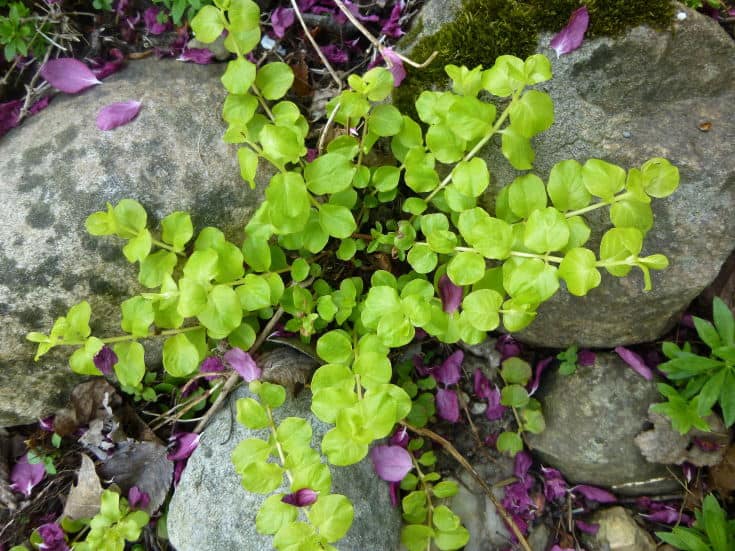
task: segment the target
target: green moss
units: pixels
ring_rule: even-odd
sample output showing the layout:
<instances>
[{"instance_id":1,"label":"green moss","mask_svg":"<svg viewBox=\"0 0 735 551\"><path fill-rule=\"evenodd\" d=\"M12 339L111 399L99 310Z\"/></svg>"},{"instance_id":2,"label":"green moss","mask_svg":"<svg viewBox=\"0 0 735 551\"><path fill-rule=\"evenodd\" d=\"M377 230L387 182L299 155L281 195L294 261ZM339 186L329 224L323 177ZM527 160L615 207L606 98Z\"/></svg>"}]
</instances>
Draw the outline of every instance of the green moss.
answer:
<instances>
[{"instance_id":1,"label":"green moss","mask_svg":"<svg viewBox=\"0 0 735 551\"><path fill-rule=\"evenodd\" d=\"M408 67L408 77L394 93L394 102L405 113L415 117L413 102L420 91L447 84L448 79L444 71L445 64L465 65L471 69L480 64L488 68L499 55L509 54L524 58L536 50L538 33L544 31L557 31L565 25L571 13L584 3L590 11L590 25L586 37L617 36L632 27L645 24L658 29L667 28L673 20L674 6L669 0L588 0L584 2L577 0L464 0L461 8L452 22L445 25L436 34L422 38L411 50L411 58L421 62L435 51L439 54L429 67L418 69ZM409 33L403 40L403 44L410 44L420 32L420 28ZM422 27L419 20L415 26Z\"/></svg>"}]
</instances>

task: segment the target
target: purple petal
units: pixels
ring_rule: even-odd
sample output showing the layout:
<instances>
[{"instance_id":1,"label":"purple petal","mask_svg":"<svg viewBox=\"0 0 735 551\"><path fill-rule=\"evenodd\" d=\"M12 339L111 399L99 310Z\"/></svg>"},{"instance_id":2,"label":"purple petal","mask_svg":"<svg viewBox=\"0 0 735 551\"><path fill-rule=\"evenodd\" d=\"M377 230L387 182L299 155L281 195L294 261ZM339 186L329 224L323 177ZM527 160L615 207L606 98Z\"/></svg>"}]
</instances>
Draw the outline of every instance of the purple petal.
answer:
<instances>
[{"instance_id":1,"label":"purple petal","mask_svg":"<svg viewBox=\"0 0 735 551\"><path fill-rule=\"evenodd\" d=\"M170 438L173 444L168 453L167 458L172 461L178 461L186 459L191 455L198 445L200 437L199 434L188 432L180 432Z\"/></svg>"},{"instance_id":2,"label":"purple petal","mask_svg":"<svg viewBox=\"0 0 735 551\"><path fill-rule=\"evenodd\" d=\"M501 353L501 362L510 357L515 357L521 355L521 349L520 344L511 336L506 334L499 337L496 343L496 349Z\"/></svg>"},{"instance_id":3,"label":"purple petal","mask_svg":"<svg viewBox=\"0 0 735 551\"><path fill-rule=\"evenodd\" d=\"M589 14L585 5L573 12L566 26L557 34L551 40L550 47L556 51L557 57L571 52L578 48L582 44L589 22Z\"/></svg>"},{"instance_id":4,"label":"purple petal","mask_svg":"<svg viewBox=\"0 0 735 551\"><path fill-rule=\"evenodd\" d=\"M317 501L318 493L308 488L304 488L290 494L284 495L281 501L284 503L298 507L302 507L310 505Z\"/></svg>"},{"instance_id":5,"label":"purple petal","mask_svg":"<svg viewBox=\"0 0 735 551\"><path fill-rule=\"evenodd\" d=\"M214 52L206 48L186 48L177 59L178 61L191 62L204 65L212 63L214 56Z\"/></svg>"},{"instance_id":6,"label":"purple petal","mask_svg":"<svg viewBox=\"0 0 735 551\"><path fill-rule=\"evenodd\" d=\"M688 462L684 462L681 466L682 468L682 472L687 482L691 482L696 474L697 467L692 464Z\"/></svg>"},{"instance_id":7,"label":"purple petal","mask_svg":"<svg viewBox=\"0 0 735 551\"><path fill-rule=\"evenodd\" d=\"M461 372L461 366L464 359L464 354L462 350L457 350L448 357L444 361L440 366L436 367L432 370L431 375L439 382L445 385L450 385L455 384L460 380Z\"/></svg>"},{"instance_id":8,"label":"purple petal","mask_svg":"<svg viewBox=\"0 0 735 551\"><path fill-rule=\"evenodd\" d=\"M290 8L277 7L279 8L274 9L271 16L271 23L275 36L280 39L284 37L287 29L294 23L295 17L294 10Z\"/></svg>"},{"instance_id":9,"label":"purple petal","mask_svg":"<svg viewBox=\"0 0 735 551\"><path fill-rule=\"evenodd\" d=\"M425 365L423 361L424 358L422 354L415 354L412 358L413 365L418 374L423 377L428 376L431 372L431 368Z\"/></svg>"},{"instance_id":10,"label":"purple petal","mask_svg":"<svg viewBox=\"0 0 735 551\"><path fill-rule=\"evenodd\" d=\"M486 417L490 420L497 420L503 417L507 409L506 407L500 403L501 399L501 393L498 387L496 385L488 398L488 406L485 413Z\"/></svg>"},{"instance_id":11,"label":"purple petal","mask_svg":"<svg viewBox=\"0 0 735 551\"><path fill-rule=\"evenodd\" d=\"M637 373L649 381L653 379L653 374L650 368L646 365L641 357L636 353L622 346L618 346L614 350L620 357L627 364Z\"/></svg>"},{"instance_id":12,"label":"purple petal","mask_svg":"<svg viewBox=\"0 0 735 551\"><path fill-rule=\"evenodd\" d=\"M47 96L38 100L31 105L28 111L29 114L33 115L41 111L46 108L49 104L52 98L51 96Z\"/></svg>"},{"instance_id":13,"label":"purple petal","mask_svg":"<svg viewBox=\"0 0 735 551\"><path fill-rule=\"evenodd\" d=\"M239 348L234 347L224 354L224 361L228 364L247 382L251 382L260 378L262 371L250 355Z\"/></svg>"},{"instance_id":14,"label":"purple petal","mask_svg":"<svg viewBox=\"0 0 735 551\"><path fill-rule=\"evenodd\" d=\"M402 2L396 2L392 9L389 17L383 25L382 25L380 33L393 38L397 38L403 35L404 33L400 26L400 18L403 7Z\"/></svg>"},{"instance_id":15,"label":"purple petal","mask_svg":"<svg viewBox=\"0 0 735 551\"><path fill-rule=\"evenodd\" d=\"M113 372L113 366L118 362L118 358L110 346L105 345L93 358L94 365L106 376L111 376Z\"/></svg>"},{"instance_id":16,"label":"purple petal","mask_svg":"<svg viewBox=\"0 0 735 551\"><path fill-rule=\"evenodd\" d=\"M348 53L337 46L338 45L330 44L319 48L330 63L340 64L349 62L349 57Z\"/></svg>"},{"instance_id":17,"label":"purple petal","mask_svg":"<svg viewBox=\"0 0 735 551\"><path fill-rule=\"evenodd\" d=\"M40 72L41 76L53 86L63 92L72 94L77 93L87 88L101 83L93 73L84 63L72 58L61 58L48 61L42 67Z\"/></svg>"},{"instance_id":18,"label":"purple petal","mask_svg":"<svg viewBox=\"0 0 735 551\"><path fill-rule=\"evenodd\" d=\"M581 520L575 520L575 524L576 528L582 532L589 534L593 534L593 535L597 533L599 529L599 524L587 523Z\"/></svg>"},{"instance_id":19,"label":"purple petal","mask_svg":"<svg viewBox=\"0 0 735 551\"><path fill-rule=\"evenodd\" d=\"M649 520L649 521L672 525L680 522L685 523L683 520L684 515L680 515L678 509L671 507L666 507L665 509L661 509L652 513L640 515Z\"/></svg>"},{"instance_id":20,"label":"purple petal","mask_svg":"<svg viewBox=\"0 0 735 551\"><path fill-rule=\"evenodd\" d=\"M411 469L412 465L411 455L403 448L399 446L394 446L380 445L374 447L369 454L375 471L381 479L390 482L400 482Z\"/></svg>"},{"instance_id":21,"label":"purple petal","mask_svg":"<svg viewBox=\"0 0 735 551\"><path fill-rule=\"evenodd\" d=\"M441 299L443 311L449 314L456 312L462 301L463 290L462 287L455 285L445 274L440 278L439 285L439 292Z\"/></svg>"},{"instance_id":22,"label":"purple petal","mask_svg":"<svg viewBox=\"0 0 735 551\"><path fill-rule=\"evenodd\" d=\"M501 503L511 512L515 514L522 514L527 512L535 505L534 502L529 494L530 485L526 484L523 482L515 482L504 487L504 496Z\"/></svg>"},{"instance_id":23,"label":"purple petal","mask_svg":"<svg viewBox=\"0 0 735 551\"><path fill-rule=\"evenodd\" d=\"M131 507L139 509L145 509L149 506L150 502L150 498L147 492L142 491L136 486L132 486L128 493L128 500Z\"/></svg>"},{"instance_id":24,"label":"purple petal","mask_svg":"<svg viewBox=\"0 0 735 551\"><path fill-rule=\"evenodd\" d=\"M578 352L577 361L578 365L585 367L594 366L596 359L595 353L588 349L583 349Z\"/></svg>"},{"instance_id":25,"label":"purple petal","mask_svg":"<svg viewBox=\"0 0 735 551\"><path fill-rule=\"evenodd\" d=\"M38 484L45 478L46 472L44 464L40 463L30 464L28 461L28 454L26 453L16 462L11 471L10 475L11 489L24 495L29 498L34 487Z\"/></svg>"},{"instance_id":26,"label":"purple petal","mask_svg":"<svg viewBox=\"0 0 735 551\"><path fill-rule=\"evenodd\" d=\"M38 534L44 542L37 549L45 551L68 551L69 547L67 546L63 530L57 523L47 523L38 528Z\"/></svg>"},{"instance_id":27,"label":"purple petal","mask_svg":"<svg viewBox=\"0 0 735 551\"><path fill-rule=\"evenodd\" d=\"M578 485L570 489L574 492L577 492L589 500L601 503L613 503L617 501L617 498L611 493L600 488L588 485Z\"/></svg>"},{"instance_id":28,"label":"purple petal","mask_svg":"<svg viewBox=\"0 0 735 551\"><path fill-rule=\"evenodd\" d=\"M141 107L141 102L130 100L132 101L121 102L110 104L100 110L97 117L97 127L101 130L105 131L114 129L131 121L138 115Z\"/></svg>"},{"instance_id":29,"label":"purple petal","mask_svg":"<svg viewBox=\"0 0 735 551\"><path fill-rule=\"evenodd\" d=\"M23 102L20 100L14 100L0 104L0 137L1 137L13 128L17 127L19 123L18 119Z\"/></svg>"},{"instance_id":30,"label":"purple petal","mask_svg":"<svg viewBox=\"0 0 735 551\"><path fill-rule=\"evenodd\" d=\"M55 417L53 415L40 419L39 420L39 428L46 432L54 432L55 430L54 425L54 421Z\"/></svg>"},{"instance_id":31,"label":"purple petal","mask_svg":"<svg viewBox=\"0 0 735 551\"><path fill-rule=\"evenodd\" d=\"M450 389L438 389L436 395L436 403L437 411L440 417L452 423L459 421L459 408L458 399L455 391Z\"/></svg>"},{"instance_id":32,"label":"purple petal","mask_svg":"<svg viewBox=\"0 0 735 551\"><path fill-rule=\"evenodd\" d=\"M484 399L490 398L493 392L489 379L484 374L480 368L477 368L473 375L473 381L474 393L477 398Z\"/></svg>"},{"instance_id":33,"label":"purple petal","mask_svg":"<svg viewBox=\"0 0 735 551\"><path fill-rule=\"evenodd\" d=\"M107 61L99 61L95 64L99 66L91 68L93 73L98 79L103 79L118 71L123 67L124 61L124 54L119 49L114 48L109 51L113 58L114 59Z\"/></svg>"},{"instance_id":34,"label":"purple petal","mask_svg":"<svg viewBox=\"0 0 735 551\"><path fill-rule=\"evenodd\" d=\"M399 427L394 433L389 440L389 444L399 446L406 449L410 439L406 427Z\"/></svg>"},{"instance_id":35,"label":"purple petal","mask_svg":"<svg viewBox=\"0 0 735 551\"><path fill-rule=\"evenodd\" d=\"M548 366L555 357L548 357L539 362L536 366L535 374L530 386L529 391L529 395L533 395L539 387L540 383L541 376L543 372Z\"/></svg>"},{"instance_id":36,"label":"purple petal","mask_svg":"<svg viewBox=\"0 0 735 551\"><path fill-rule=\"evenodd\" d=\"M206 358L201 364L199 370L202 373L214 373L215 375L206 376L205 379L209 381L217 378L216 374L225 371L225 366L220 358L213 356L211 356Z\"/></svg>"},{"instance_id":37,"label":"purple petal","mask_svg":"<svg viewBox=\"0 0 735 551\"><path fill-rule=\"evenodd\" d=\"M557 544L556 544L548 551L575 551L575 549L573 548L563 548Z\"/></svg>"},{"instance_id":38,"label":"purple petal","mask_svg":"<svg viewBox=\"0 0 735 551\"><path fill-rule=\"evenodd\" d=\"M544 479L544 495L548 501L556 501L563 498L566 494L568 487L566 482L561 474L557 469L541 467L542 475Z\"/></svg>"},{"instance_id":39,"label":"purple petal","mask_svg":"<svg viewBox=\"0 0 735 551\"><path fill-rule=\"evenodd\" d=\"M524 480L532 464L532 459L529 453L524 451L517 454L514 461L514 476L520 480Z\"/></svg>"},{"instance_id":40,"label":"purple petal","mask_svg":"<svg viewBox=\"0 0 735 551\"><path fill-rule=\"evenodd\" d=\"M389 488L391 503L394 508L398 506L399 497L400 483L398 482L389 482Z\"/></svg>"},{"instance_id":41,"label":"purple petal","mask_svg":"<svg viewBox=\"0 0 735 551\"><path fill-rule=\"evenodd\" d=\"M394 87L398 87L406 77L406 71L403 65L403 62L395 51L390 48L381 48L381 54L386 62L388 68L393 75L394 79Z\"/></svg>"},{"instance_id":42,"label":"purple petal","mask_svg":"<svg viewBox=\"0 0 735 551\"><path fill-rule=\"evenodd\" d=\"M367 16L360 13L358 6L353 3L349 0L343 0L344 5L348 8L351 13L359 20L363 22L376 22L380 19L378 15L371 15ZM341 25L345 24L348 21L346 17L340 9L335 16L335 20ZM316 13L316 9L312 11Z\"/></svg>"},{"instance_id":43,"label":"purple petal","mask_svg":"<svg viewBox=\"0 0 735 551\"><path fill-rule=\"evenodd\" d=\"M158 22L158 14L162 11L158 8L152 7L145 10L143 17L146 29L150 34L159 35L173 28L170 22L162 23Z\"/></svg>"}]
</instances>

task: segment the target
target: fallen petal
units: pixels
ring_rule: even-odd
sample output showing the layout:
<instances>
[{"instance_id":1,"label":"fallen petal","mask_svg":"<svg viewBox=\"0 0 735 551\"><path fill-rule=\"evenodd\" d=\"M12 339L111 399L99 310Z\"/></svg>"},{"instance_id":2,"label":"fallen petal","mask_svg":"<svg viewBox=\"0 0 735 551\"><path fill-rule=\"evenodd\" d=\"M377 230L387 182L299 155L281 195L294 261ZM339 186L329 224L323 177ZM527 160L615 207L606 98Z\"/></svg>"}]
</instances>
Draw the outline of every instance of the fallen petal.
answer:
<instances>
[{"instance_id":1,"label":"fallen petal","mask_svg":"<svg viewBox=\"0 0 735 551\"><path fill-rule=\"evenodd\" d=\"M253 359L248 353L237 347L234 347L224 354L224 360L247 382L251 382L258 379L261 375L262 370L257 365Z\"/></svg>"},{"instance_id":2,"label":"fallen petal","mask_svg":"<svg viewBox=\"0 0 735 551\"><path fill-rule=\"evenodd\" d=\"M77 93L87 88L101 83L94 74L84 63L72 58L61 58L48 61L42 67L40 72L41 76L57 89L63 92L72 94Z\"/></svg>"},{"instance_id":3,"label":"fallen petal","mask_svg":"<svg viewBox=\"0 0 735 551\"><path fill-rule=\"evenodd\" d=\"M588 349L583 349L578 352L577 361L578 365L585 367L593 366L596 360L596 356L595 353Z\"/></svg>"},{"instance_id":4,"label":"fallen petal","mask_svg":"<svg viewBox=\"0 0 735 551\"><path fill-rule=\"evenodd\" d=\"M453 423L459 421L459 408L458 399L455 391L448 389L438 389L436 395L436 404L437 412L441 418Z\"/></svg>"},{"instance_id":5,"label":"fallen petal","mask_svg":"<svg viewBox=\"0 0 735 551\"><path fill-rule=\"evenodd\" d=\"M380 445L374 447L370 453L370 457L376 472L381 479L390 482L400 482L412 468L412 461L409 452L399 446L392 446Z\"/></svg>"},{"instance_id":6,"label":"fallen petal","mask_svg":"<svg viewBox=\"0 0 735 551\"><path fill-rule=\"evenodd\" d=\"M199 434L187 432L182 432L170 437L174 444L167 455L167 459L173 461L177 461L185 459L191 455L198 445L200 437Z\"/></svg>"},{"instance_id":7,"label":"fallen petal","mask_svg":"<svg viewBox=\"0 0 735 551\"><path fill-rule=\"evenodd\" d=\"M130 100L132 101L120 102L111 104L101 109L97 117L97 127L101 130L110 130L126 124L133 120L138 114L142 105L141 102Z\"/></svg>"},{"instance_id":8,"label":"fallen petal","mask_svg":"<svg viewBox=\"0 0 735 551\"><path fill-rule=\"evenodd\" d=\"M295 14L293 9L289 8L277 7L279 8L274 9L271 16L271 23L275 36L280 39L284 37L287 29L295 22Z\"/></svg>"},{"instance_id":9,"label":"fallen petal","mask_svg":"<svg viewBox=\"0 0 735 551\"><path fill-rule=\"evenodd\" d=\"M575 524L576 528L582 532L595 535L599 529L599 524L595 524L589 523L579 520L575 520Z\"/></svg>"},{"instance_id":10,"label":"fallen petal","mask_svg":"<svg viewBox=\"0 0 735 551\"><path fill-rule=\"evenodd\" d=\"M464 359L464 352L461 350L457 350L444 360L441 365L432 370L431 375L439 382L445 385L450 385L455 384L459 381L461 374L461 366Z\"/></svg>"},{"instance_id":11,"label":"fallen petal","mask_svg":"<svg viewBox=\"0 0 735 551\"><path fill-rule=\"evenodd\" d=\"M439 285L439 291L441 299L443 311L449 314L451 314L457 311L462 301L463 292L462 287L455 285L445 274L440 278Z\"/></svg>"},{"instance_id":12,"label":"fallen petal","mask_svg":"<svg viewBox=\"0 0 735 551\"><path fill-rule=\"evenodd\" d=\"M611 493L600 488L588 485L577 485L571 489L572 491L580 494L589 500L601 503L613 503L617 501L617 498Z\"/></svg>"},{"instance_id":13,"label":"fallen petal","mask_svg":"<svg viewBox=\"0 0 735 551\"><path fill-rule=\"evenodd\" d=\"M535 374L530 386L529 391L529 395L533 395L539 387L540 383L541 376L543 372L548 366L555 357L548 357L539 362L536 367Z\"/></svg>"},{"instance_id":14,"label":"fallen petal","mask_svg":"<svg viewBox=\"0 0 735 551\"><path fill-rule=\"evenodd\" d=\"M406 77L406 71L403 65L403 62L400 58L397 53L390 48L381 48L381 54L386 62L387 66L392 74L394 79L394 87L398 87Z\"/></svg>"},{"instance_id":15,"label":"fallen petal","mask_svg":"<svg viewBox=\"0 0 735 551\"><path fill-rule=\"evenodd\" d=\"M208 64L212 63L214 56L214 52L206 48L186 48L177 59L178 61L191 62L198 64Z\"/></svg>"},{"instance_id":16,"label":"fallen petal","mask_svg":"<svg viewBox=\"0 0 735 551\"><path fill-rule=\"evenodd\" d=\"M650 368L645 363L641 357L636 353L622 346L618 346L614 350L626 364L627 364L637 373L649 381L653 379L653 374Z\"/></svg>"},{"instance_id":17,"label":"fallen petal","mask_svg":"<svg viewBox=\"0 0 735 551\"><path fill-rule=\"evenodd\" d=\"M16 462L11 471L10 475L11 489L24 495L29 498L34 487L44 479L46 474L45 466L42 462L32 464L28 462L28 454L26 453Z\"/></svg>"},{"instance_id":18,"label":"fallen petal","mask_svg":"<svg viewBox=\"0 0 735 551\"><path fill-rule=\"evenodd\" d=\"M302 507L310 505L317 501L318 493L308 488L304 488L290 494L284 495L281 501L284 503L298 507Z\"/></svg>"},{"instance_id":19,"label":"fallen petal","mask_svg":"<svg viewBox=\"0 0 735 551\"><path fill-rule=\"evenodd\" d=\"M556 51L557 57L571 52L578 48L582 43L584 39L584 35L589 25L589 14L585 5L573 12L566 26L557 34L551 40L550 47Z\"/></svg>"}]
</instances>

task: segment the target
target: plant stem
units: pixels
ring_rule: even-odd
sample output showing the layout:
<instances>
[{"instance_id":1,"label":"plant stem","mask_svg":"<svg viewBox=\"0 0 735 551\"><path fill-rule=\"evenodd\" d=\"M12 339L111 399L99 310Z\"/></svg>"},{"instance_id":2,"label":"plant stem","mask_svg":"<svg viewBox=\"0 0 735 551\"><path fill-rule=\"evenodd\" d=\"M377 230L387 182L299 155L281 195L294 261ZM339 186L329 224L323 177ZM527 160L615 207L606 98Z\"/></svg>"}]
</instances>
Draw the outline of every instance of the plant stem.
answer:
<instances>
[{"instance_id":1,"label":"plant stem","mask_svg":"<svg viewBox=\"0 0 735 551\"><path fill-rule=\"evenodd\" d=\"M511 251L511 256L519 257L524 258L534 258L542 260L548 262L560 263L564 260L563 257L553 256L549 255L545 255L515 251Z\"/></svg>"},{"instance_id":2,"label":"plant stem","mask_svg":"<svg viewBox=\"0 0 735 551\"><path fill-rule=\"evenodd\" d=\"M338 86L338 94L342 89L343 87L341 78L337 74L319 47L307 26L303 18L297 3L296 0L291 0L291 4L307 39L319 57L323 64Z\"/></svg>"},{"instance_id":3,"label":"plant stem","mask_svg":"<svg viewBox=\"0 0 735 551\"><path fill-rule=\"evenodd\" d=\"M568 218L586 213L613 204L613 203L627 199L634 196L631 192L624 192L619 195L613 197L613 198L610 202L602 201L589 205L586 207L565 213L565 217Z\"/></svg>"},{"instance_id":4,"label":"plant stem","mask_svg":"<svg viewBox=\"0 0 735 551\"><path fill-rule=\"evenodd\" d=\"M155 337L175 335L192 331L202 328L202 325L197 325L183 328L166 330L158 332L151 332L143 336L125 335L100 339L104 344L109 344L134 340L141 339L155 338ZM85 341L63 341L58 343L58 346L80 346L85 344Z\"/></svg>"},{"instance_id":5,"label":"plant stem","mask_svg":"<svg viewBox=\"0 0 735 551\"><path fill-rule=\"evenodd\" d=\"M157 246L163 249L173 252L179 256L185 256L183 252L177 251L171 246L158 240L152 238L151 242L152 244Z\"/></svg>"},{"instance_id":6,"label":"plant stem","mask_svg":"<svg viewBox=\"0 0 735 551\"><path fill-rule=\"evenodd\" d=\"M492 490L472 466L449 441L429 429L415 427L405 422L400 422L400 424L413 432L422 436L425 436L438 443L471 475L482 488L495 507L498 512L514 534L524 551L533 551L518 527L507 511L497 499L492 492Z\"/></svg>"}]
</instances>

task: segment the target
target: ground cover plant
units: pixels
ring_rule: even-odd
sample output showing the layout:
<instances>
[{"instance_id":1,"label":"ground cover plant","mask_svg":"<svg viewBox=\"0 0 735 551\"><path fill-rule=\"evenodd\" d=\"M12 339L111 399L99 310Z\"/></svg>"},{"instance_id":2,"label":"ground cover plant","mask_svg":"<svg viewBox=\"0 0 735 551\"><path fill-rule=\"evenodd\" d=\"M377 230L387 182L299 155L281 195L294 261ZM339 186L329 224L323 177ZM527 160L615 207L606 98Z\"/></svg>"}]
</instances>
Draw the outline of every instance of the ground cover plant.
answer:
<instances>
[{"instance_id":1,"label":"ground cover plant","mask_svg":"<svg viewBox=\"0 0 735 551\"><path fill-rule=\"evenodd\" d=\"M545 93L532 87L552 77L547 58L500 56L490 68L445 66L452 91L420 93L414 105L419 121L384 102L394 89L397 60L387 48L382 53L392 66L349 76L349 87L327 105L328 123L314 144L307 141L311 127L295 103L284 98L294 84L293 70L282 61L256 65L247 56L261 39L259 7L249 0L230 0L203 6L191 26L201 42L212 42L226 30L225 47L234 54L221 80L228 93L221 113L228 126L224 140L237 146L242 179L253 187L262 173L271 173L263 204L246 227L243 243L230 243L219 229L207 227L196 235L188 213L170 213L154 231L141 204L127 198L87 218L86 226L91 235L122 238L126 259L139 265L138 281L149 290L122 303L121 336L91 335L92 312L86 301L73 306L46 334L32 333L27 337L38 344L37 358L58 346L76 347L68 360L74 373L109 377L135 400L154 400L161 381L144 363L143 339L163 339L164 384L191 386L200 383L198 405L213 402L206 421L240 380L248 382L253 396L237 402L237 421L252 429L267 428L270 438L241 441L231 458L246 490L269 495L255 519L259 532L271 535L276 549L336 549L354 517L349 497L331 493L330 467L320 461L322 453L335 468L355 463L369 455L380 478L404 490L402 542L410 549L460 549L470 536L444 500L457 493L456 483L441 478L425 427L434 412L449 422L459 419L460 356L455 353L413 371L393 364L392 352L425 335L439 342L476 344L500 326L513 333L532 323L538 306L559 291L562 279L568 292L581 297L601 283L601 270L623 278L635 267L643 272L645 289L651 288L650 270L665 269L669 261L660 253L641 257L644 239L654 222L650 201L676 192L679 170L660 157L627 170L599 159L564 161L554 166L546 182L530 172L516 179L499 193L494 214L479 206L490 185L490 171L477 153L499 136L503 155L515 169L532 170L535 157L530 139L554 123L553 104ZM333 427L314 449L310 423L294 417L275 424L272 412L287 400L287 388L264 379L254 354L276 328L312 343L322 364L311 377L312 412ZM31 543L57 541L74 549L120 549L138 538L149 516L118 493L106 490L95 518L38 531ZM511 409L518 420L516 430L500 434L497 449L517 456L518 492L528 491L530 458L523 454L523 433L543 430L542 404L532 397L532 366L513 356L503 362L497 405ZM613 227L604 234L598 251L586 247L591 232L584 214L606 208ZM713 352L731 341L731 324L721 312L715 319L718 342L700 319ZM586 499L608 500L601 491L582 486L569 490ZM527 546L516 518L504 513L518 541ZM496 394L479 379L475 393L488 399ZM487 100L487 93L506 101L501 111ZM717 516L712 500L706 498L704 515ZM28 467L28 481L38 480L40 467ZM573 372L575 349L562 356ZM379 259L390 258L389 269L375 269ZM704 393L704 376L689 391ZM706 368L730 367L727 358ZM273 494L287 479L288 492ZM702 414L716 402L708 396ZM706 532L716 551L718 538ZM683 528L670 537L686 538Z\"/></svg>"}]
</instances>

